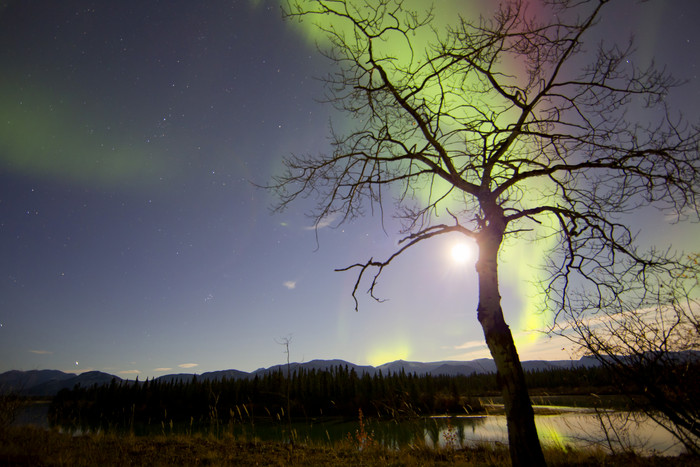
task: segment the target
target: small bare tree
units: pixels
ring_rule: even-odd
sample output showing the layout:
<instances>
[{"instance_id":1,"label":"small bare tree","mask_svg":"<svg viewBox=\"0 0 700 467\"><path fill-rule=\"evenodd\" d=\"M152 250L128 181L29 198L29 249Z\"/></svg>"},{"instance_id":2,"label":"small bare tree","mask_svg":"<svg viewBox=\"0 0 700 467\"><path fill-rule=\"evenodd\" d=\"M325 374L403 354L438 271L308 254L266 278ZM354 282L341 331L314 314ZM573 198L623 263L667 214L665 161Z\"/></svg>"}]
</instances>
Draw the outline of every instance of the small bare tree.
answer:
<instances>
[{"instance_id":1,"label":"small bare tree","mask_svg":"<svg viewBox=\"0 0 700 467\"><path fill-rule=\"evenodd\" d=\"M602 294L571 294L564 314L556 329L557 333L571 340L585 353L593 356L609 370L623 392L632 397L632 401L649 416L670 432L692 453L700 456L700 386L697 381L700 370L700 299L698 294L700 266L698 254L693 254L681 259L671 271L664 267L660 274L647 270L643 276L635 273L633 277L617 276L615 283L600 283Z\"/></svg>"},{"instance_id":2,"label":"small bare tree","mask_svg":"<svg viewBox=\"0 0 700 467\"><path fill-rule=\"evenodd\" d=\"M275 340L276 343L285 347L284 353L286 354L286 365L285 392L287 417L287 425L289 436L289 440L290 444L294 445L294 438L291 426L291 401L290 396L291 386L290 345L293 337L289 335L279 340Z\"/></svg>"},{"instance_id":3,"label":"small bare tree","mask_svg":"<svg viewBox=\"0 0 700 467\"><path fill-rule=\"evenodd\" d=\"M636 252L629 228L618 221L619 216L650 202L684 214L697 214L698 172L698 131L670 117L663 101L668 90L680 82L652 67L641 69L630 64L631 48L601 45L591 52L583 48L608 0L546 2L550 14L538 11L539 22L517 0L505 2L493 18L473 22L463 19L448 29L431 26L432 14L407 11L400 0L291 0L285 13L292 18L314 22L331 42L323 51L336 65L335 72L326 78L329 101L353 118L354 128L342 134L332 130L333 148L331 154L290 156L285 160L286 170L269 185L279 196L278 210L301 197L312 196L319 202L313 214L318 224L334 215L340 224L362 215L367 206L383 208L391 200L405 227L397 250L384 260L371 259L339 270L358 270L353 298L367 273L372 274L368 292L374 299L378 276L403 252L423 241L442 234L459 233L477 241L478 318L497 368L507 416L510 453L514 465L541 465L545 464L516 346L501 309L497 264L504 240L529 231L531 237L555 237L559 246L551 255L559 266L548 285L556 305L566 305L573 272L598 284L592 273L600 269L616 276L622 258L641 270L673 264L673 258ZM446 213L450 223L440 223L435 220ZM649 121L636 117L649 109ZM635 115L626 112L634 104Z\"/></svg>"}]
</instances>

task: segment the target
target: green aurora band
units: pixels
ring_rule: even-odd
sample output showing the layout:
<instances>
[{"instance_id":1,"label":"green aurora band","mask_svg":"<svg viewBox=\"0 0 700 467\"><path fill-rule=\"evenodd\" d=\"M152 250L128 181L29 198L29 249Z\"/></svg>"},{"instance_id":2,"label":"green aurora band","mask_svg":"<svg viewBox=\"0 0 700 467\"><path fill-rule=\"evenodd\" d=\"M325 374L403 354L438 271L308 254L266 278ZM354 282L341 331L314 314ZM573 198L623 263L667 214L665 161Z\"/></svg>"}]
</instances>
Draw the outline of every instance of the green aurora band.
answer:
<instances>
[{"instance_id":1,"label":"green aurora band","mask_svg":"<svg viewBox=\"0 0 700 467\"><path fill-rule=\"evenodd\" d=\"M5 81L0 88L0 162L13 172L60 182L105 189L113 189L125 183L136 185L147 182L146 176L160 169L164 169L164 165L157 162L158 158L139 143L130 143L128 138L105 134L104 129L110 125L91 115L85 115L71 106L69 98L60 99L43 90L28 90L23 86Z\"/></svg>"},{"instance_id":2,"label":"green aurora band","mask_svg":"<svg viewBox=\"0 0 700 467\"><path fill-rule=\"evenodd\" d=\"M537 227L537 232L521 233L517 240L511 238L504 246L503 262L501 267L502 287L518 290L516 294L522 298L521 309L514 327L516 343L521 351L526 350L536 343L543 335L540 331L551 323L552 314L545 309L544 298L538 285L548 254L557 244L555 219L544 217L537 218L543 223ZM413 53L407 45L405 39L398 36L374 45L376 54L394 58L391 68L396 70L422 59L422 52L416 44L425 44L426 50L435 40L435 34L457 25L460 17L470 21L478 21L480 15L487 17L498 7L496 2L479 1L441 0L434 3L432 28L422 27L410 38L414 48ZM341 18L324 15L314 15L298 21L289 21L293 26L307 41L310 47L326 48L329 43L324 29L333 31L346 37L353 37L353 25ZM415 198L423 205L447 195L439 204L441 211L448 209L452 212L464 211L464 200L449 183L441 179L437 179L422 187L413 187L416 191ZM372 363L407 357L410 353L405 342L387 342L388 348L372 350L367 359ZM543 197L551 196L552 190L540 182L536 187L521 188L522 205L531 205ZM507 105L503 102L475 97L471 103L476 108L500 111ZM405 9L421 14L427 11L429 3L422 0L406 0L403 4ZM461 113L451 112L454 118L450 125L442 124L447 131L473 118L463 109ZM520 68L526 65L515 61L510 64L504 64L503 72L517 80ZM435 83L420 95L428 101L441 91ZM341 133L352 130L353 120L346 118L337 125ZM465 152L465 141L450 140L452 150ZM364 0L349 1L351 8L363 9ZM298 3L316 9L317 1L307 0ZM473 78L465 86L479 86L478 82ZM525 7L529 9L537 8L533 2ZM522 144L516 151L528 151ZM503 113L501 120L506 122L508 115ZM451 79L459 80L464 76L455 76ZM493 99L492 94L485 94L486 98ZM458 101L463 102L464 96L458 96Z\"/></svg>"}]
</instances>

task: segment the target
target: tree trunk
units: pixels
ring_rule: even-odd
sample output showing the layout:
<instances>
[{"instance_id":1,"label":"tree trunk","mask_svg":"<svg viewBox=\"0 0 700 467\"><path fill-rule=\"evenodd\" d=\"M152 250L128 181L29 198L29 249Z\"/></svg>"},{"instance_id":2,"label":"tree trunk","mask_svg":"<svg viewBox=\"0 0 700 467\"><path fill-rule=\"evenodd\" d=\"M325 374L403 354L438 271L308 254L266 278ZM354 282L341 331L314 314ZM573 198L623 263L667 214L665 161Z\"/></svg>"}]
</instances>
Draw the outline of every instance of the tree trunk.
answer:
<instances>
[{"instance_id":1,"label":"tree trunk","mask_svg":"<svg viewBox=\"0 0 700 467\"><path fill-rule=\"evenodd\" d=\"M502 392L507 420L509 447L512 466L542 466L546 465L534 421L534 413L525 382L524 374L511 332L504 319L500 301L497 265L497 258L505 226L490 225L481 232L478 239L479 257L476 267L478 275L479 289L478 319L482 326L486 342L497 367L498 379Z\"/></svg>"}]
</instances>

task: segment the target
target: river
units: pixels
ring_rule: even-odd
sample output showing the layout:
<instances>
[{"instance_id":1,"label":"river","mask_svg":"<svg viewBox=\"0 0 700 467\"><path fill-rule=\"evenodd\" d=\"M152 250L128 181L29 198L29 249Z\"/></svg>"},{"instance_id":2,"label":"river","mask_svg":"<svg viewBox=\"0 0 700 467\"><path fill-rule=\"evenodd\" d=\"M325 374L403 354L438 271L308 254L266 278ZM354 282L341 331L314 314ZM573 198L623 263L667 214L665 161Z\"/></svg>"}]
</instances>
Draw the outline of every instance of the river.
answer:
<instances>
[{"instance_id":1,"label":"river","mask_svg":"<svg viewBox=\"0 0 700 467\"><path fill-rule=\"evenodd\" d=\"M359 434L366 441L376 442L391 447L400 447L424 443L429 446L465 447L483 443L508 443L505 415L460 416L436 416L397 421L383 420L369 420L361 428L358 421L326 420L311 420L291 423L291 433L295 440L333 443L345 439L356 442ZM621 452L630 449L642 455L676 455L685 452L685 448L666 430L643 413L572 407L536 406L536 423L541 442L545 445L579 448L599 447L607 451ZM235 436L256 437L262 440L276 440L283 441L290 438L290 426L283 422L275 423L250 421L214 426L210 424L172 424L162 423L132 427L136 435L204 432L229 433ZM47 414L48 404L34 404L23 408L18 414L15 424L32 424L48 428ZM71 428L66 430L79 433L100 430Z\"/></svg>"}]
</instances>

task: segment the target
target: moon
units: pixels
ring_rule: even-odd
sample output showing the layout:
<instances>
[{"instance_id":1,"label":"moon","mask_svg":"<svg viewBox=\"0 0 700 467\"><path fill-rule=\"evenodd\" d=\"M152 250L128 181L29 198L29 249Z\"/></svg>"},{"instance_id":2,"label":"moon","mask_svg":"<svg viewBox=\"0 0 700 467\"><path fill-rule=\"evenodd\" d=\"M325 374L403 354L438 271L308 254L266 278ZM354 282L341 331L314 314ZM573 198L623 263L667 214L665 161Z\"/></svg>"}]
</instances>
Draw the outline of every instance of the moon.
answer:
<instances>
[{"instance_id":1,"label":"moon","mask_svg":"<svg viewBox=\"0 0 700 467\"><path fill-rule=\"evenodd\" d=\"M454 262L460 264L464 264L468 262L473 258L474 254L474 250L472 246L465 242L461 242L454 245L451 250L451 256Z\"/></svg>"}]
</instances>

